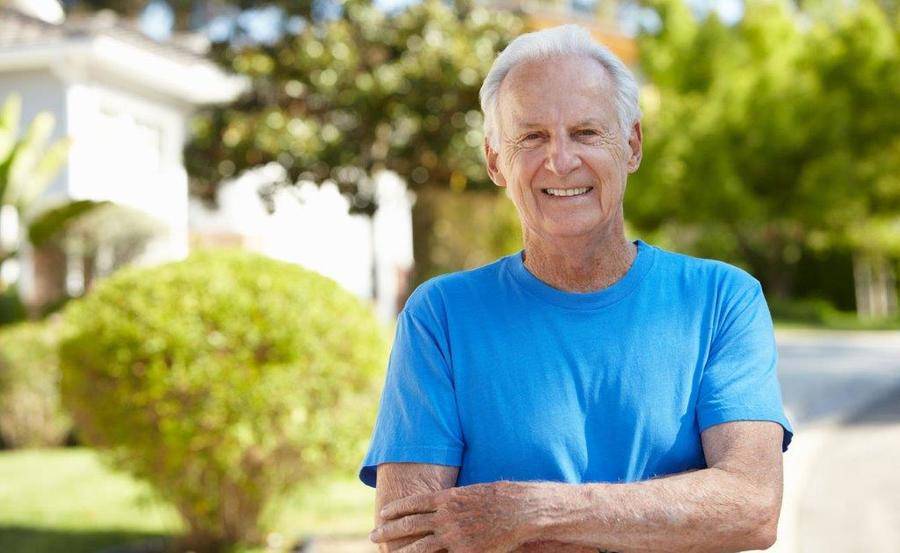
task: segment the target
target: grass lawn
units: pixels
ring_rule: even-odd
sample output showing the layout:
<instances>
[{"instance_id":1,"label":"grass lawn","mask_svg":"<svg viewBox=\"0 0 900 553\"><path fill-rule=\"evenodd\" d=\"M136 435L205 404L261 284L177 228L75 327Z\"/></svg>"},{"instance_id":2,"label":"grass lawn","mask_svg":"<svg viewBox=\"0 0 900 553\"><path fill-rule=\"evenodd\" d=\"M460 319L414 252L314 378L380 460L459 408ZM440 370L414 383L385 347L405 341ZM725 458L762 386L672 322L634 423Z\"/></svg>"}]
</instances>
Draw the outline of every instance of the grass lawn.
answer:
<instances>
[{"instance_id":1,"label":"grass lawn","mask_svg":"<svg viewBox=\"0 0 900 553\"><path fill-rule=\"evenodd\" d=\"M0 451L0 553L92 553L117 544L182 533L182 526L176 513L169 505L155 497L150 487L125 475L114 472L101 463L95 451L81 447L12 451ZM300 486L290 492L280 506L276 506L270 511L271 528L285 538L285 545L289 545L301 536L342 537L365 537L372 528L374 490L361 484L354 475L345 475L318 483Z\"/></svg>"}]
</instances>

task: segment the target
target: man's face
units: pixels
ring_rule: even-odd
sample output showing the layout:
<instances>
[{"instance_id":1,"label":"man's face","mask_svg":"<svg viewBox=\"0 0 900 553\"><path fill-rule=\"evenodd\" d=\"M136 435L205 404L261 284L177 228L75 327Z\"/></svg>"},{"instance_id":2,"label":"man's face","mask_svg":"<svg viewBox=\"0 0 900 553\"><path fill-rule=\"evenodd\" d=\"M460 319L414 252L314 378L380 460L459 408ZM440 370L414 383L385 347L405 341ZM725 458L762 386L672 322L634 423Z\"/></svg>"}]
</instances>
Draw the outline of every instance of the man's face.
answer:
<instances>
[{"instance_id":1,"label":"man's face","mask_svg":"<svg viewBox=\"0 0 900 553\"><path fill-rule=\"evenodd\" d=\"M603 236L619 218L627 175L638 168L641 152L641 134L639 122L626 137L619 128L615 106L613 84L607 73L595 59L569 56L519 64L506 75L499 92L498 113L500 149L497 153L485 142L489 173L497 185L506 187L526 230L544 239L572 237L593 234ZM560 189L567 194L579 188L590 188L587 192L572 196L554 196L546 189Z\"/></svg>"}]
</instances>

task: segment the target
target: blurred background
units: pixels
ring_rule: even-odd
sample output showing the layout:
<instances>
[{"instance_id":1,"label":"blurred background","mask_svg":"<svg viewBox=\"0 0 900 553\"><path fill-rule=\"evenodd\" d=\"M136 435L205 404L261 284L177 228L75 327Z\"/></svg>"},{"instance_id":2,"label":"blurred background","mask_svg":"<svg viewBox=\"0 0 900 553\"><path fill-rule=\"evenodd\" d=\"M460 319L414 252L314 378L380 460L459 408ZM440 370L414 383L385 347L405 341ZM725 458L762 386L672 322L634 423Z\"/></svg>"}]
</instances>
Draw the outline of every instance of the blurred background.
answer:
<instances>
[{"instance_id":1,"label":"blurred background","mask_svg":"<svg viewBox=\"0 0 900 553\"><path fill-rule=\"evenodd\" d=\"M645 143L642 167L629 181L625 210L629 235L666 248L735 263L760 278L775 321L785 406L797 434L785 458L785 493L776 552L900 552L900 320L896 279L900 247L900 6L896 0L270 0L0 0L0 552L375 551L365 538L373 523L374 492L355 477L374 422L396 315L415 286L435 275L478 266L522 248L514 205L491 184L483 167L478 89L496 54L519 33L574 21L627 62L640 79Z\"/></svg>"}]
</instances>

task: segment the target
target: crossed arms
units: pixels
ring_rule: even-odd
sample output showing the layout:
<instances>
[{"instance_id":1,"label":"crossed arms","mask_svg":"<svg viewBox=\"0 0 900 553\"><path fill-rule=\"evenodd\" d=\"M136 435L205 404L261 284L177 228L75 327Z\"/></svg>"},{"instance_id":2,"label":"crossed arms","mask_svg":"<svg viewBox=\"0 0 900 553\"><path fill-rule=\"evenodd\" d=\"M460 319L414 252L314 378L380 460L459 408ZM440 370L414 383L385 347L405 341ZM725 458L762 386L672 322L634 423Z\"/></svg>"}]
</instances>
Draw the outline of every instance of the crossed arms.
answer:
<instances>
[{"instance_id":1,"label":"crossed arms","mask_svg":"<svg viewBox=\"0 0 900 553\"><path fill-rule=\"evenodd\" d=\"M783 430L778 423L766 421L736 421L711 426L700 434L708 468L627 484L571 484L548 482L497 482L455 487L459 467L410 463L387 463L377 466L375 533L372 538L382 552L423 553L439 552L536 552L595 553L599 549L623 553L688 552L727 552L766 549L775 542L783 488L782 447Z\"/></svg>"}]
</instances>

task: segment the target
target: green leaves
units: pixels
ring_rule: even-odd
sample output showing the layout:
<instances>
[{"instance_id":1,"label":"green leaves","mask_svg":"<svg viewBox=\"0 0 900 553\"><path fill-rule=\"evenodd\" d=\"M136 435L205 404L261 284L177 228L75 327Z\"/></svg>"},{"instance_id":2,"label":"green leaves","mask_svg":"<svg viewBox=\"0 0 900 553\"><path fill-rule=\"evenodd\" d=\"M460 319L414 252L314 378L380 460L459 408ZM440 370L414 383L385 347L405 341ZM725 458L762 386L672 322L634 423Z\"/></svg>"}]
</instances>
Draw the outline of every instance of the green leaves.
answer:
<instances>
[{"instance_id":1,"label":"green leaves","mask_svg":"<svg viewBox=\"0 0 900 553\"><path fill-rule=\"evenodd\" d=\"M35 247L39 247L55 237L72 222L98 207L111 204L108 202L99 202L88 200L81 200L64 203L53 208L46 209L36 216L31 222L28 229L29 240Z\"/></svg>"},{"instance_id":2,"label":"green leaves","mask_svg":"<svg viewBox=\"0 0 900 553\"><path fill-rule=\"evenodd\" d=\"M9 447L48 447L62 445L73 423L61 406L59 387L60 374L57 356L57 345L60 327L58 319L50 319L40 322L24 322L0 328L0 434Z\"/></svg>"},{"instance_id":3,"label":"green leaves","mask_svg":"<svg viewBox=\"0 0 900 553\"><path fill-rule=\"evenodd\" d=\"M873 226L862 224L869 220L897 220L900 195L896 182L900 116L895 106L900 105L900 29L873 2L863 1L856 7L836 7L829 19L803 14L807 23L785 2L752 1L746 4L745 18L729 28L713 17L697 20L679 0L653 0L663 22L661 32L639 37L641 64L648 77L651 102L644 121L645 151L641 170L632 177L625 209L631 223L644 231L659 230L664 222L671 227L705 229L697 233L679 233L688 239L678 245L699 253L746 264L767 282L787 282L799 258L798 250L840 247L863 247L871 241L887 246ZM723 241L721 232L733 235Z\"/></svg>"},{"instance_id":4,"label":"green leaves","mask_svg":"<svg viewBox=\"0 0 900 553\"><path fill-rule=\"evenodd\" d=\"M185 261L149 268L125 268L99 283L86 297L71 301L64 313L66 330L60 350L63 398L84 438L92 445L112 451L120 468L150 481L177 506L190 529L201 529L223 540L249 539L255 532L260 513L267 503L299 481L334 469L350 471L356 468L359 450L370 432L388 352L386 337L371 308L330 279L295 265L239 251L209 251L194 254Z\"/></svg>"},{"instance_id":5,"label":"green leaves","mask_svg":"<svg viewBox=\"0 0 900 553\"><path fill-rule=\"evenodd\" d=\"M15 95L11 95L6 101L0 113L0 203L16 206L20 212L25 212L44 191L65 161L69 145L68 140L62 139L49 146L47 144L55 126L54 116L46 112L38 114L28 127L23 137L17 138L18 119L20 112L21 100Z\"/></svg>"},{"instance_id":6,"label":"green leaves","mask_svg":"<svg viewBox=\"0 0 900 553\"><path fill-rule=\"evenodd\" d=\"M354 205L363 212L374 209L362 181L381 168L396 170L415 188L426 184L462 188L491 188L481 163L481 119L467 115L479 109L477 90L496 53L523 28L520 20L512 15L462 3L459 11L438 0L427 0L394 14L386 14L369 2L351 2L337 19L310 23L299 35L288 35L274 46L228 47L221 52L221 63L254 78L254 92L234 105L205 112L195 123L195 136L185 155L195 195L212 196L219 181L256 165L274 160L286 167L291 182L305 177L317 182L332 178L344 193L358 198Z\"/></svg>"}]
</instances>

